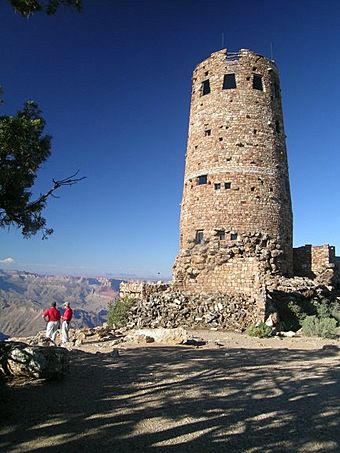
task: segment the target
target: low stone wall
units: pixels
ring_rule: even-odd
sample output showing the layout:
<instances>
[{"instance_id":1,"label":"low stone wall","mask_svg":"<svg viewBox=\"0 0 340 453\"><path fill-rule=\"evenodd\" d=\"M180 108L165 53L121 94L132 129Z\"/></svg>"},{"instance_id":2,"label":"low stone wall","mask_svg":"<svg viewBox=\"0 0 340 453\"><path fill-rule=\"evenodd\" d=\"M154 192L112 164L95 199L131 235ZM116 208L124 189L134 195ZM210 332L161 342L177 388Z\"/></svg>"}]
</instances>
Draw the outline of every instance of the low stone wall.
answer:
<instances>
[{"instance_id":1,"label":"low stone wall","mask_svg":"<svg viewBox=\"0 0 340 453\"><path fill-rule=\"evenodd\" d=\"M144 299L146 298L155 292L162 291L166 290L170 285L169 283L159 282L134 281L133 281L129 282L122 282L120 285L120 298L124 298L127 297L135 299Z\"/></svg>"},{"instance_id":2,"label":"low stone wall","mask_svg":"<svg viewBox=\"0 0 340 453\"><path fill-rule=\"evenodd\" d=\"M200 295L196 294L179 292L169 289L165 291L154 293L144 300L138 300L132 308L128 318L127 328L155 328L160 327L171 328L175 328L180 326L186 328L219 328L227 330L244 331L249 325L263 320L265 304L254 298L250 298L246 296L227 296L223 294L210 294Z\"/></svg>"},{"instance_id":3,"label":"low stone wall","mask_svg":"<svg viewBox=\"0 0 340 453\"><path fill-rule=\"evenodd\" d=\"M134 297L136 301L128 316L128 328L175 328L180 327L197 329L198 328L217 328L227 330L244 331L248 326L265 320L268 315L274 311L280 311L280 304L286 305L290 301L327 300L332 300L336 295L332 288L306 277L298 277L286 278L279 275L272 275L267 279L262 291L253 295L245 294L205 293L200 294L189 292L178 291L175 287L168 284L151 284L143 283L144 297ZM125 291L130 287L125 286ZM129 286L136 289L137 286ZM133 297L132 292L128 296Z\"/></svg>"},{"instance_id":4,"label":"low stone wall","mask_svg":"<svg viewBox=\"0 0 340 453\"><path fill-rule=\"evenodd\" d=\"M214 249L212 243L206 248L206 258L207 264L214 260L215 267L210 267L210 282L204 268L199 273L195 274L195 284L199 285L199 277L203 274L205 289L211 290L198 292L196 286L194 292L186 289L191 285L185 285L183 280L180 285L178 279L172 284L139 282L121 283L121 297L129 297L137 300L128 317L128 328L155 328L159 327L174 328L181 326L188 328L218 328L227 330L244 331L249 325L264 321L271 312L279 310L281 304L285 305L291 300L298 301L311 300L319 297L323 298L328 297L332 298L335 293L331 284L335 265L330 264L319 269L319 275L315 278L301 277L285 277L276 272L276 260L282 256L282 251L268 238L257 235L253 241L249 241L246 248L239 244L234 246L231 254L231 249L223 249L228 255L227 261L216 265L217 261L221 259L221 250L217 249L216 253L211 253ZM225 284L229 291L222 290L214 277L215 272L225 272L224 278ZM235 270L240 266L238 279L233 272L227 273L229 264ZM191 263L195 262L195 252L189 256ZM266 253L262 247L264 240L269 248ZM321 255L325 257L323 248Z\"/></svg>"}]
</instances>

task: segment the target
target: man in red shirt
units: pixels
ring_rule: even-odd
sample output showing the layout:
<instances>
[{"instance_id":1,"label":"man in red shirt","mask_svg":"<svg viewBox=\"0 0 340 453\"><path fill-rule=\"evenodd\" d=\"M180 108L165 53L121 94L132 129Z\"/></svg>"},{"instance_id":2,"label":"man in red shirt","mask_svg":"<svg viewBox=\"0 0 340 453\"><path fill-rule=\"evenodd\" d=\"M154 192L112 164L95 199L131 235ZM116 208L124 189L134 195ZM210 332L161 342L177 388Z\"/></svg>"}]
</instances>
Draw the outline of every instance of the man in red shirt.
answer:
<instances>
[{"instance_id":1,"label":"man in red shirt","mask_svg":"<svg viewBox=\"0 0 340 453\"><path fill-rule=\"evenodd\" d=\"M72 318L73 314L73 310L70 308L70 304L71 303L68 302L64 303L65 311L61 318L62 320L62 344L63 344L69 341L69 330L70 322Z\"/></svg>"},{"instance_id":2,"label":"man in red shirt","mask_svg":"<svg viewBox=\"0 0 340 453\"><path fill-rule=\"evenodd\" d=\"M60 326L60 313L58 309L56 308L56 304L57 303L53 302L50 308L44 312L42 316L45 320L47 322L46 331L46 338L50 338L55 345L56 334Z\"/></svg>"}]
</instances>

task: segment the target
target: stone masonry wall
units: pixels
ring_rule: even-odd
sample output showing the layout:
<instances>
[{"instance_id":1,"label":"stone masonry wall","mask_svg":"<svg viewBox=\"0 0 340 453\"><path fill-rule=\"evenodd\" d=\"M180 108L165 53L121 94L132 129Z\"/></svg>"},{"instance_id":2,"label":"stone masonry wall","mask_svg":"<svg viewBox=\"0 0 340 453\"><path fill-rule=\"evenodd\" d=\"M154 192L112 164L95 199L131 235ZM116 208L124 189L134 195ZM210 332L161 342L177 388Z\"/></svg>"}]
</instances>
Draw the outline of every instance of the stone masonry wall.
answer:
<instances>
[{"instance_id":1,"label":"stone masonry wall","mask_svg":"<svg viewBox=\"0 0 340 453\"><path fill-rule=\"evenodd\" d=\"M184 270L188 263L188 251L193 241L205 243L218 237L223 245L227 243L229 247L256 233L270 236L280 247L282 257L276 264L281 274L292 274L292 218L287 159L278 72L275 63L253 52L244 49L233 55L221 50L197 66L194 72L183 195L181 207L180 236L180 249L174 268L174 282L177 287L188 288L194 292L215 290L234 291L237 285L240 292L249 291L251 278L243 278L249 273L254 274L256 266L256 253L242 260L230 260L221 267L207 266L205 270L198 268L209 264L205 259L200 264L196 255L191 267L201 272L194 280L191 273Z\"/></svg>"},{"instance_id":2,"label":"stone masonry wall","mask_svg":"<svg viewBox=\"0 0 340 453\"><path fill-rule=\"evenodd\" d=\"M192 240L186 249L182 250L174 266L174 273L176 277L173 284L175 289L200 293L209 292L213 293L222 292L232 295L242 294L250 296L255 296L262 293L267 277L278 274L280 267L280 261L284 259L282 247L276 240L260 233L252 233L248 235L240 235L237 241L221 240L218 236L201 244L197 244Z\"/></svg>"},{"instance_id":3,"label":"stone masonry wall","mask_svg":"<svg viewBox=\"0 0 340 453\"><path fill-rule=\"evenodd\" d=\"M294 274L300 276L304 276L312 278L330 285L336 277L336 266L335 247L329 245L313 246L308 244L294 249Z\"/></svg>"},{"instance_id":4,"label":"stone masonry wall","mask_svg":"<svg viewBox=\"0 0 340 453\"><path fill-rule=\"evenodd\" d=\"M309 302L309 306L315 302L328 304L336 299L337 293L316 281L306 277L287 278L278 274L270 276L260 297L239 293L235 295L215 292L201 294L189 292L178 291L171 285L163 285L159 291L154 291L156 285L152 286L151 292L147 291L148 295L143 298L137 298L128 315L127 328L156 328L160 327L173 328L179 327L192 328L215 328L238 331L243 331L249 326L265 320L273 312L284 314L288 304L293 303ZM126 290L132 286L127 283Z\"/></svg>"},{"instance_id":5,"label":"stone masonry wall","mask_svg":"<svg viewBox=\"0 0 340 453\"><path fill-rule=\"evenodd\" d=\"M162 291L166 290L169 286L169 284L161 282L132 281L127 282L122 282L120 285L120 290L119 294L120 298L145 299L155 292Z\"/></svg>"},{"instance_id":6,"label":"stone masonry wall","mask_svg":"<svg viewBox=\"0 0 340 453\"><path fill-rule=\"evenodd\" d=\"M243 331L250 325L262 321L264 317L265 303L261 304L253 298L239 296L235 297L224 294L209 294L185 293L176 291L172 288L168 288L167 290L153 293L148 297L143 300L137 300L135 304L131 309L128 318L127 328L157 328L161 327L170 328L182 327L189 328L220 328L228 330Z\"/></svg>"}]
</instances>

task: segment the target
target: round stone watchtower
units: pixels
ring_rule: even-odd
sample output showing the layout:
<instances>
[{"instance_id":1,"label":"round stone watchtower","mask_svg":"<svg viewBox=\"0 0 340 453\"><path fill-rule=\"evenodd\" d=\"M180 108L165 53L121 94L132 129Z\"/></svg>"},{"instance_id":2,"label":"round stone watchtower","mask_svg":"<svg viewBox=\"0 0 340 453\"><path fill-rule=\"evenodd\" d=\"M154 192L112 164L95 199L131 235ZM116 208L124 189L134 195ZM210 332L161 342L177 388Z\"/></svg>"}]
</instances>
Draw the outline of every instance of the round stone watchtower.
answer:
<instances>
[{"instance_id":1,"label":"round stone watchtower","mask_svg":"<svg viewBox=\"0 0 340 453\"><path fill-rule=\"evenodd\" d=\"M181 289L199 292L222 291L251 293L251 289L260 275L273 274L290 275L292 271L292 215L287 158L278 70L273 61L246 49L231 54L225 49L214 53L195 68L193 75L193 83L180 226L180 250L174 266L174 285Z\"/></svg>"}]
</instances>

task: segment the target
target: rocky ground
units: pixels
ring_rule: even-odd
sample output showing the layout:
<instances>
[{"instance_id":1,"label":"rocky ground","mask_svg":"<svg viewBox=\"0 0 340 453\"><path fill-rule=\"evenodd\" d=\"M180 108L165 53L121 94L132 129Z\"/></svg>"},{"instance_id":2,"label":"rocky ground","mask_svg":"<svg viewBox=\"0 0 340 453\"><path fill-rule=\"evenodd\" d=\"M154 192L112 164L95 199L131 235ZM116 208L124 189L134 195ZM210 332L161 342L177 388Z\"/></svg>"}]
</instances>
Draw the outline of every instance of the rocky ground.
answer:
<instances>
[{"instance_id":1,"label":"rocky ground","mask_svg":"<svg viewBox=\"0 0 340 453\"><path fill-rule=\"evenodd\" d=\"M59 381L16 379L0 386L0 450L8 452L85 452L184 451L208 452L213 451L244 452L340 452L340 427L339 406L340 402L339 341L312 339L303 337L259 339L240 334L214 331L195 331L189 333L189 342L185 345L155 342L147 343L139 335L126 339L125 333L105 334L101 331L87 332L76 346L70 347L70 373Z\"/></svg>"}]
</instances>

